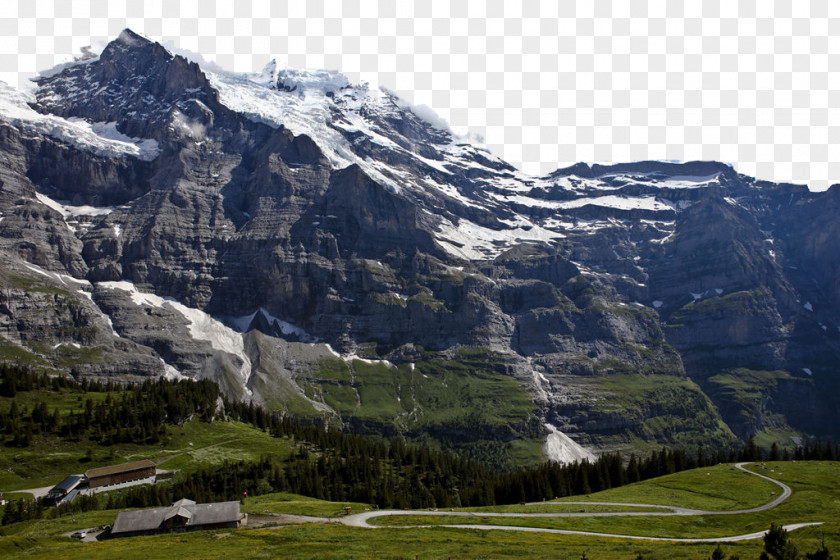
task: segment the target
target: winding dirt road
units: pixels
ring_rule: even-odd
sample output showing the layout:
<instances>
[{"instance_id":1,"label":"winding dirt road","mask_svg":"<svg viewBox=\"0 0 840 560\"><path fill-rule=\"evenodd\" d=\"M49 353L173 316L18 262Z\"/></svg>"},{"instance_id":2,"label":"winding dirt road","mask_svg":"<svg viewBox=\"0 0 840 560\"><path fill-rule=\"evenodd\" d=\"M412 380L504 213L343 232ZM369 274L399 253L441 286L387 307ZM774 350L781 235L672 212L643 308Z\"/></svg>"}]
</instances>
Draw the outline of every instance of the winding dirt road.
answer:
<instances>
[{"instance_id":1,"label":"winding dirt road","mask_svg":"<svg viewBox=\"0 0 840 560\"><path fill-rule=\"evenodd\" d=\"M734 466L744 472L771 482L782 489L782 493L770 502L752 508L728 511L709 511L662 505L600 502L533 502L525 505L549 505L553 503L560 505L605 505L651 509L660 509L664 511L584 512L539 513L523 513L424 511L389 510L371 511L351 515L337 519L342 523L349 526L367 528L380 528L368 522L377 517L414 515L431 516L542 518L607 517L650 516L688 516L711 515L733 515L760 512L776 507L792 494L790 487L774 479L743 468L747 463L739 463ZM653 537L531 527L495 525L464 524L460 525L429 525L411 526L415 528L444 527L489 530L500 530L593 536L645 540L677 542L731 542L756 539L763 537L766 531L739 535L710 538L693 538ZM821 522L784 525L785 530L791 531L803 527L823 524Z\"/></svg>"}]
</instances>

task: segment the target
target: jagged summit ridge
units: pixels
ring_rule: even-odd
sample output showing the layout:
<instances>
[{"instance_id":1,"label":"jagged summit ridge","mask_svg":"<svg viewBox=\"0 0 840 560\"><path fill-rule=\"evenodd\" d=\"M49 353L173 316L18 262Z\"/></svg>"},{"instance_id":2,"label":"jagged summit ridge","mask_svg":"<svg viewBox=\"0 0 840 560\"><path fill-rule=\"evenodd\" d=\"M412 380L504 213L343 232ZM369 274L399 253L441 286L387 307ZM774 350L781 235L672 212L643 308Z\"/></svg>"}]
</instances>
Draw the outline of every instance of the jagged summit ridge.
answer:
<instances>
[{"instance_id":1,"label":"jagged summit ridge","mask_svg":"<svg viewBox=\"0 0 840 560\"><path fill-rule=\"evenodd\" d=\"M92 122L116 122L119 131L129 136L164 140L161 132L179 111L200 111L203 106L216 113L222 109L204 74L197 64L172 53L159 44L142 37L127 29L107 45L97 58L84 60L82 64L70 65L57 73L51 72L35 79L38 88L35 92L37 103L32 106L39 111L66 118L79 118ZM200 107L190 109L190 105Z\"/></svg>"}]
</instances>

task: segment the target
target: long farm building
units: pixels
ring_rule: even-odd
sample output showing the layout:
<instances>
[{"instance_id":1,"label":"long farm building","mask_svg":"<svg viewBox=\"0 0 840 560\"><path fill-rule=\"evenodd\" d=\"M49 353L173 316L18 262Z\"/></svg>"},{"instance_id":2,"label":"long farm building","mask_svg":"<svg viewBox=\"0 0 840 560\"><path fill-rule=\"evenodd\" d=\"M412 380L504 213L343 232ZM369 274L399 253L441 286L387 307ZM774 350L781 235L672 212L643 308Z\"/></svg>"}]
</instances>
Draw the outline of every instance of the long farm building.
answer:
<instances>
[{"instance_id":1,"label":"long farm building","mask_svg":"<svg viewBox=\"0 0 840 560\"><path fill-rule=\"evenodd\" d=\"M94 488L138 480L155 476L156 474L156 467L155 463L149 460L141 460L122 464L90 469L85 474L89 488Z\"/></svg>"}]
</instances>

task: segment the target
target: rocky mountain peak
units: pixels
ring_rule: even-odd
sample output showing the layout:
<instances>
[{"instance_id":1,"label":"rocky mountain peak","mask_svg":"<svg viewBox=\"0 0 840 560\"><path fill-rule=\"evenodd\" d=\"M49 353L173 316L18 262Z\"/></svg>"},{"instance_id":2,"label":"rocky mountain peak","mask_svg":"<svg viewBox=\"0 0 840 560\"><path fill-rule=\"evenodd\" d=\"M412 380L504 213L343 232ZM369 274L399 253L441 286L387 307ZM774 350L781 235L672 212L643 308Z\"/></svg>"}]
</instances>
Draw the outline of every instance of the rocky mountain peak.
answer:
<instances>
[{"instance_id":1,"label":"rocky mountain peak","mask_svg":"<svg viewBox=\"0 0 840 560\"><path fill-rule=\"evenodd\" d=\"M170 52L159 44L126 29L117 38L109 43L97 58L80 60L57 73L37 78L36 103L32 105L36 110L60 116L81 118L93 122L116 122L120 132L132 137L161 138L163 126L173 108L188 101L201 103L213 110L219 109L216 93L210 86L205 74L197 64Z\"/></svg>"},{"instance_id":2,"label":"rocky mountain peak","mask_svg":"<svg viewBox=\"0 0 840 560\"><path fill-rule=\"evenodd\" d=\"M128 47L144 46L148 44L155 44L154 42L128 28L124 28L113 42L115 44L122 44Z\"/></svg>"}]
</instances>

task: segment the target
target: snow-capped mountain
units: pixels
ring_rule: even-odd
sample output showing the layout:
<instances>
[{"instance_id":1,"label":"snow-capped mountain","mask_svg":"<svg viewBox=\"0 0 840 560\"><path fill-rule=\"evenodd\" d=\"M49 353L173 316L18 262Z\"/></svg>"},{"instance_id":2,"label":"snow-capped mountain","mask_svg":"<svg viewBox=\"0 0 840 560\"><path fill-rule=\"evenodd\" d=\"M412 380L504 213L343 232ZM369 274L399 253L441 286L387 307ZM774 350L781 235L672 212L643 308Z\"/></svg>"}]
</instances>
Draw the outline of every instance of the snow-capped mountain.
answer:
<instances>
[{"instance_id":1,"label":"snow-capped mountain","mask_svg":"<svg viewBox=\"0 0 840 560\"><path fill-rule=\"evenodd\" d=\"M231 395L299 415L324 417L358 430L432 439L474 456L500 455L500 462L531 460L540 441L551 458L567 460L603 449L640 450L651 444L726 445L738 436L836 435L840 352L840 187L813 194L804 186L760 182L718 162L641 162L606 166L578 164L543 177L528 177L469 139L456 136L430 109L411 106L392 92L351 84L338 72L279 69L272 63L257 74L212 73L127 29L101 52L41 75L32 93L0 89L0 214L0 345L9 358L82 376L140 378L151 375L213 377Z\"/></svg>"}]
</instances>

